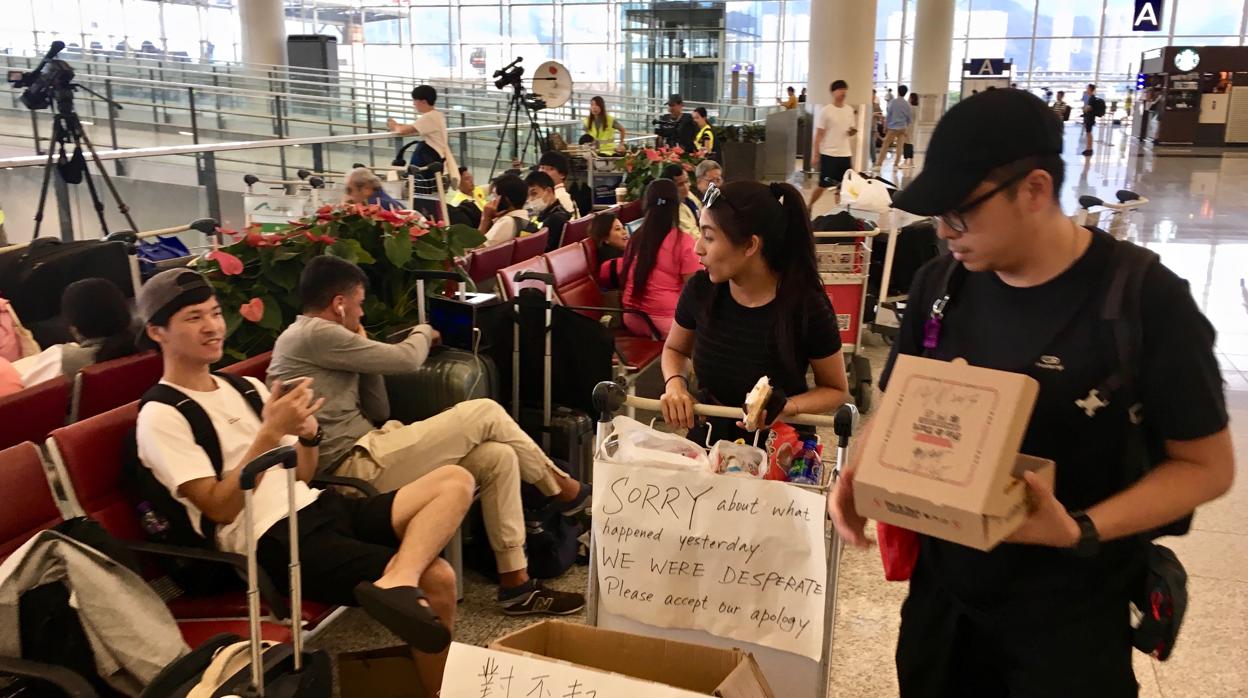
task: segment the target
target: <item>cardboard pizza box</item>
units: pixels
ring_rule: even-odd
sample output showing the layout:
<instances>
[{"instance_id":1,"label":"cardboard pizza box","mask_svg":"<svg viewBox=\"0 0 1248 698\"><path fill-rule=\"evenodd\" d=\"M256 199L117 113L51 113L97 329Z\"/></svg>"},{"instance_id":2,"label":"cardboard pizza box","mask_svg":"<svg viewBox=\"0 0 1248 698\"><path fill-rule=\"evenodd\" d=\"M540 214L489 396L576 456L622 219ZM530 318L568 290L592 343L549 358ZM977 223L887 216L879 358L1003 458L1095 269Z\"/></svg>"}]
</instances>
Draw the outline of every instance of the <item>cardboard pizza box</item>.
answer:
<instances>
[{"instance_id":1,"label":"cardboard pizza box","mask_svg":"<svg viewBox=\"0 0 1248 698\"><path fill-rule=\"evenodd\" d=\"M928 535L987 551L1021 526L1029 512L1026 483L1021 479L1023 471L1034 470L1052 485L1056 465L1049 460L1018 453L1038 394L1039 384L1030 376L971 366L961 360L947 362L900 354L873 422L854 480L855 507L861 515Z\"/></svg>"}]
</instances>

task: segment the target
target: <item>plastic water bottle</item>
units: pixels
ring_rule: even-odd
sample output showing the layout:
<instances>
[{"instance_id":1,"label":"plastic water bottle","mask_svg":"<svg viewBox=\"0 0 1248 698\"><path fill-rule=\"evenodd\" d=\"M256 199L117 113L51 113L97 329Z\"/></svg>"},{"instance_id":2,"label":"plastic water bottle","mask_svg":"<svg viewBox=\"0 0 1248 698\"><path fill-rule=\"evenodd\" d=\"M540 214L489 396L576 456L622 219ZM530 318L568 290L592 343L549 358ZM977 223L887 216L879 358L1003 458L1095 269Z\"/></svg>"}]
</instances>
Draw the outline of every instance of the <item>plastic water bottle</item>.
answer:
<instances>
[{"instance_id":1,"label":"plastic water bottle","mask_svg":"<svg viewBox=\"0 0 1248 698\"><path fill-rule=\"evenodd\" d=\"M822 462L817 450L817 442L811 438L803 441L803 448L799 455L794 460L790 469L789 481L797 484L816 485L820 484L822 477Z\"/></svg>"}]
</instances>

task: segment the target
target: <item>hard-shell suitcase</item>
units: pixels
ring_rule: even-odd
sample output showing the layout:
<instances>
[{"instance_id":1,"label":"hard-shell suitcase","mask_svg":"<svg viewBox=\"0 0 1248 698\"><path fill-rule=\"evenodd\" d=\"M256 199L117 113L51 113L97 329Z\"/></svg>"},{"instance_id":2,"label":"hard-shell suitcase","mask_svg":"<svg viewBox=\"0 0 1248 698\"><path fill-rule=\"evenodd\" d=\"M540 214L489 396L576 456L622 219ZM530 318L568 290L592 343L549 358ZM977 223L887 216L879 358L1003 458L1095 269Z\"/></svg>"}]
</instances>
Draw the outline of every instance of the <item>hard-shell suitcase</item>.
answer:
<instances>
[{"instance_id":1,"label":"hard-shell suitcase","mask_svg":"<svg viewBox=\"0 0 1248 698\"><path fill-rule=\"evenodd\" d=\"M583 481L590 475L595 426L592 419L584 412L567 407L554 405L552 393L552 341L553 279L552 275L535 272L522 272L517 276L541 281L546 284L544 300L531 290L522 290L516 301L518 306L513 341L513 374L518 378L513 382L512 403L513 415L524 430L533 437L551 457L565 461L573 471L568 474ZM543 336L542 379L542 398L540 407L531 407L522 404L520 378L527 373L521 371L521 325L536 315L531 311L540 305L544 319L540 330Z\"/></svg>"},{"instance_id":2,"label":"hard-shell suitcase","mask_svg":"<svg viewBox=\"0 0 1248 698\"><path fill-rule=\"evenodd\" d=\"M296 482L297 453L293 446L282 446L262 454L243 467L239 483L244 495L244 529L248 535L247 545L249 644L250 658L245 667L212 687L198 687L199 691L214 698L233 696L249 696L287 698L329 698L333 690L332 667L328 654L322 650L304 651L301 632L302 589L299 556L298 512L295 506L294 489ZM261 641L260 606L256 552L257 540L253 534L253 516L252 497L259 475L276 466L283 468L288 490L289 511L286 522L290 532L290 618L292 642L264 646ZM216 651L233 644L229 635L218 635L206 641L204 645L166 668L141 694L141 698L184 698L197 688Z\"/></svg>"},{"instance_id":3,"label":"hard-shell suitcase","mask_svg":"<svg viewBox=\"0 0 1248 698\"><path fill-rule=\"evenodd\" d=\"M499 379L496 365L490 357L458 349L444 347L435 349L420 368L411 373L386 376L385 381L390 403L390 418L406 423L427 419L460 402L481 398L499 399Z\"/></svg>"}]
</instances>

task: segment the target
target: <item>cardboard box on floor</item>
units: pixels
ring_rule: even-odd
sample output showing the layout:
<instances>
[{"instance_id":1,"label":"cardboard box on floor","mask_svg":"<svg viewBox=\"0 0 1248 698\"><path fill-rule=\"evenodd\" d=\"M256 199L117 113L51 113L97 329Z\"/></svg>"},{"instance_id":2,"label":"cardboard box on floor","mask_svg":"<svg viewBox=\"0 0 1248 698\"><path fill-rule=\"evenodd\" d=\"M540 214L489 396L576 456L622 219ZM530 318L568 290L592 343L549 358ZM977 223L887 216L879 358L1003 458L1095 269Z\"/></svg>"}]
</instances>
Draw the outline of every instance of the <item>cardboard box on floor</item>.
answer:
<instances>
[{"instance_id":1,"label":"cardboard box on floor","mask_svg":"<svg viewBox=\"0 0 1248 698\"><path fill-rule=\"evenodd\" d=\"M1023 471L1034 470L1052 485L1055 469L1053 461L1018 454L1038 393L1038 383L1030 376L970 366L964 361L947 362L900 354L874 419L854 480L855 505L860 515L981 550L989 550L1017 529L1028 515L1027 484L1021 479Z\"/></svg>"},{"instance_id":2,"label":"cardboard box on floor","mask_svg":"<svg viewBox=\"0 0 1248 698\"><path fill-rule=\"evenodd\" d=\"M557 660L597 670L654 682L697 693L725 698L775 698L751 653L742 650L717 648L602 629L595 627L551 620L538 623L499 638L490 644L490 649Z\"/></svg>"},{"instance_id":3,"label":"cardboard box on floor","mask_svg":"<svg viewBox=\"0 0 1248 698\"><path fill-rule=\"evenodd\" d=\"M373 698L433 698L423 690L410 647L406 645L340 654L338 660L339 694L344 698L368 697Z\"/></svg>"}]
</instances>

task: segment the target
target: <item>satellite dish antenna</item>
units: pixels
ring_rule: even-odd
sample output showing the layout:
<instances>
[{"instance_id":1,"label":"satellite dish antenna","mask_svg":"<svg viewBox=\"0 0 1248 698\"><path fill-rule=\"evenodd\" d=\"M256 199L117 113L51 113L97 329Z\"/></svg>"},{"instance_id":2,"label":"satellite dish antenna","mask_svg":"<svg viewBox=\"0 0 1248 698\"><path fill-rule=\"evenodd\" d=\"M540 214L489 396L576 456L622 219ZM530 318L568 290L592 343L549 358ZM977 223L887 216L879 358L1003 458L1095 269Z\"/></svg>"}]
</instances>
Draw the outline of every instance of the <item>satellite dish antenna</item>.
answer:
<instances>
[{"instance_id":1,"label":"satellite dish antenna","mask_svg":"<svg viewBox=\"0 0 1248 698\"><path fill-rule=\"evenodd\" d=\"M532 92L546 103L547 108L555 108L565 105L571 98L573 83L569 71L560 63L553 61L547 61L540 65L535 72L532 79Z\"/></svg>"}]
</instances>

